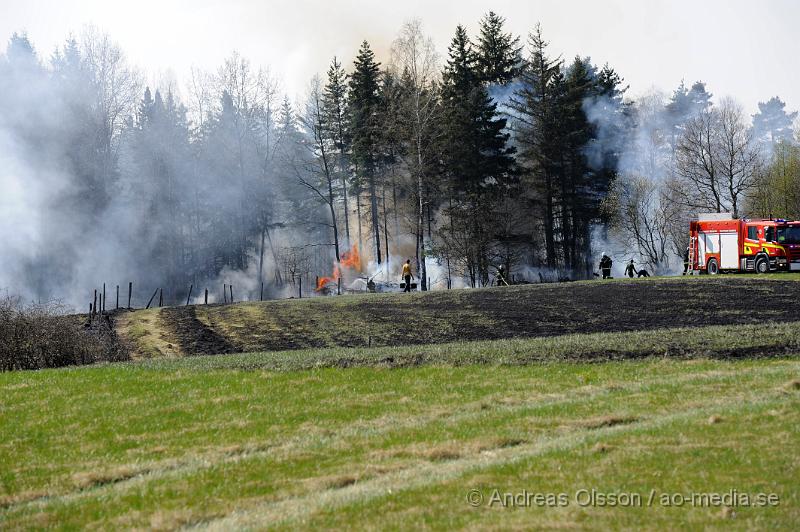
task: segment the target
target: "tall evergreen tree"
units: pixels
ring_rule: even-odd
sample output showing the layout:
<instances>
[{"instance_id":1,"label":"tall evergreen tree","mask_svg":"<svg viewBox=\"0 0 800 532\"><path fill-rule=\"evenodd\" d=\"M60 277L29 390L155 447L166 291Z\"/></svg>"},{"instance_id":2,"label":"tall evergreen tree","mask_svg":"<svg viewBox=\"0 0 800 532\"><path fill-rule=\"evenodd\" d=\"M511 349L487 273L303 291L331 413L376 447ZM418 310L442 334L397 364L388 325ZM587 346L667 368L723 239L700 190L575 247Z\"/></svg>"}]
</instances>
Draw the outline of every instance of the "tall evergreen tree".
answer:
<instances>
[{"instance_id":1,"label":"tall evergreen tree","mask_svg":"<svg viewBox=\"0 0 800 532\"><path fill-rule=\"evenodd\" d=\"M333 141L337 157L336 167L342 190L343 215L346 241L345 246L349 247L351 242L350 231L348 193L347 189L350 171L348 159L351 147L351 141L348 128L347 101L347 75L338 59L334 57L327 73L327 82L324 88L322 99L325 123L328 130L328 134Z\"/></svg>"},{"instance_id":2,"label":"tall evergreen tree","mask_svg":"<svg viewBox=\"0 0 800 532\"><path fill-rule=\"evenodd\" d=\"M504 32L505 19L490 10L482 19L480 23L478 40L476 53L477 67L481 80L486 83L495 83L504 85L510 83L518 73L522 62L520 39L512 34Z\"/></svg>"},{"instance_id":3,"label":"tall evergreen tree","mask_svg":"<svg viewBox=\"0 0 800 532\"><path fill-rule=\"evenodd\" d=\"M509 106L515 116L514 124L515 140L520 148L519 161L524 169L522 180L522 196L528 203L527 209L534 213L533 207L541 213L545 244L545 262L548 267L555 268L557 264L556 244L555 240L557 187L560 157L557 152L561 141L561 133L558 106L564 88L560 58L552 59L547 54L547 44L542 34L541 28L538 24L529 37L529 57L520 75L520 87L511 99ZM536 232L532 231L532 246L537 243L533 241Z\"/></svg>"},{"instance_id":4,"label":"tall evergreen tree","mask_svg":"<svg viewBox=\"0 0 800 532\"><path fill-rule=\"evenodd\" d=\"M682 80L680 86L674 91L670 101L667 105L666 108L670 131L670 140L674 150L678 138L682 132L686 123L711 106L711 99L712 95L707 91L704 83L700 81L695 82L689 89Z\"/></svg>"},{"instance_id":5,"label":"tall evergreen tree","mask_svg":"<svg viewBox=\"0 0 800 532\"><path fill-rule=\"evenodd\" d=\"M352 157L357 171L362 177L367 186L370 202L371 227L375 252L375 257L378 264L382 263L381 240L378 207L377 184L378 177L376 164L378 155L379 133L378 129L379 123L378 116L380 104L380 64L375 60L375 56L367 41L364 40L354 63L354 69L349 82L349 106L351 119L350 128L352 139Z\"/></svg>"},{"instance_id":6,"label":"tall evergreen tree","mask_svg":"<svg viewBox=\"0 0 800 532\"><path fill-rule=\"evenodd\" d=\"M793 126L794 122L798 115L797 111L788 114L785 109L785 104L778 96L770 98L767 102L758 102L759 111L753 115L753 126L756 137L760 140L767 140L771 145L781 141L791 142L794 137Z\"/></svg>"},{"instance_id":7,"label":"tall evergreen tree","mask_svg":"<svg viewBox=\"0 0 800 532\"><path fill-rule=\"evenodd\" d=\"M451 205L448 210L455 223L466 236L467 248L462 250L472 282L486 284L489 277L490 246L495 234L494 207L513 179L513 148L507 146L509 135L506 131L506 119L500 117L497 108L480 79L476 57L463 27L459 26L449 48L449 55L443 76L442 104L443 108L442 158L450 184Z\"/></svg>"}]
</instances>

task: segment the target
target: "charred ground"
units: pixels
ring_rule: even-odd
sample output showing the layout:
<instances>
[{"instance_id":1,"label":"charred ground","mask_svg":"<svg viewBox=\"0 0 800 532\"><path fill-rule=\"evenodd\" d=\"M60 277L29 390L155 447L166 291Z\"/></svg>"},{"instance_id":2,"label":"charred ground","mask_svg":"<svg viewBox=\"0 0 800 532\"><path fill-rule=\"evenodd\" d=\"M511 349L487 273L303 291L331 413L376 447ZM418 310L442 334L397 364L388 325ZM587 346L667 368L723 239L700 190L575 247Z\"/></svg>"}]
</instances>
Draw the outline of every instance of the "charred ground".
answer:
<instances>
[{"instance_id":1,"label":"charred ground","mask_svg":"<svg viewBox=\"0 0 800 532\"><path fill-rule=\"evenodd\" d=\"M227 305L175 307L130 313L120 319L120 333L131 341L135 352L144 357L163 355L191 355L333 347L394 346L481 340L556 336L580 333L621 332L659 329L794 321L800 316L800 284L792 277L747 278L742 276L698 279L668 279L644 281L585 282L407 294L379 294Z\"/></svg>"}]
</instances>

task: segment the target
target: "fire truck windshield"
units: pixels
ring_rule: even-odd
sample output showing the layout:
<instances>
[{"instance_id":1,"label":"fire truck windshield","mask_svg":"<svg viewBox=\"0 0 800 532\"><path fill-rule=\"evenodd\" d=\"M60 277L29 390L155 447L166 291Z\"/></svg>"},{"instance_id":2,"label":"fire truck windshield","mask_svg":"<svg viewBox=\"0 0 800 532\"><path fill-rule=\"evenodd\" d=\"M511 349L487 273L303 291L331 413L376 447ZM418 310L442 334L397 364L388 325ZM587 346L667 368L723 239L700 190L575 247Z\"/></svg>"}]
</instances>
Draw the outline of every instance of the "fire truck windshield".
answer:
<instances>
[{"instance_id":1,"label":"fire truck windshield","mask_svg":"<svg viewBox=\"0 0 800 532\"><path fill-rule=\"evenodd\" d=\"M800 244L800 225L791 225L793 226L777 227L777 242L780 244Z\"/></svg>"}]
</instances>

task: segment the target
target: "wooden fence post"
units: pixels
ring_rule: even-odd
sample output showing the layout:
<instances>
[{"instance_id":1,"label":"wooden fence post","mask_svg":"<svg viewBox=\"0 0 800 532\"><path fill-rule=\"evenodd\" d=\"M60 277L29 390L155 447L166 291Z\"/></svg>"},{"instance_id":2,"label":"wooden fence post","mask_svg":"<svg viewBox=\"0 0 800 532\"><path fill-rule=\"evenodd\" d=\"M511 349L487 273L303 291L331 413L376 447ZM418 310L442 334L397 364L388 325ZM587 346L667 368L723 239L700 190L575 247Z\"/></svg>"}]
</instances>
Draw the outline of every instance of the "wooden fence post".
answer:
<instances>
[{"instance_id":1,"label":"wooden fence post","mask_svg":"<svg viewBox=\"0 0 800 532\"><path fill-rule=\"evenodd\" d=\"M230 295L230 302L233 303L234 301L232 286L232 285L233 284L229 285Z\"/></svg>"},{"instance_id":2,"label":"wooden fence post","mask_svg":"<svg viewBox=\"0 0 800 532\"><path fill-rule=\"evenodd\" d=\"M204 304L207 305L208 303L208 288L205 289L205 293Z\"/></svg>"},{"instance_id":3,"label":"wooden fence post","mask_svg":"<svg viewBox=\"0 0 800 532\"><path fill-rule=\"evenodd\" d=\"M188 306L190 301L191 296L193 287L193 284L190 284L190 288L189 293L187 297L187 301L186 305Z\"/></svg>"},{"instance_id":4,"label":"wooden fence post","mask_svg":"<svg viewBox=\"0 0 800 532\"><path fill-rule=\"evenodd\" d=\"M106 312L106 283L103 283L103 295L101 308L102 312Z\"/></svg>"},{"instance_id":5,"label":"wooden fence post","mask_svg":"<svg viewBox=\"0 0 800 532\"><path fill-rule=\"evenodd\" d=\"M223 293L224 303L227 303L227 284L223 284Z\"/></svg>"},{"instance_id":6,"label":"wooden fence post","mask_svg":"<svg viewBox=\"0 0 800 532\"><path fill-rule=\"evenodd\" d=\"M163 288L159 288L159 302L158 306L161 307L163 306Z\"/></svg>"},{"instance_id":7,"label":"wooden fence post","mask_svg":"<svg viewBox=\"0 0 800 532\"><path fill-rule=\"evenodd\" d=\"M128 301L128 307L130 310L131 306L132 290L132 282L129 282Z\"/></svg>"},{"instance_id":8,"label":"wooden fence post","mask_svg":"<svg viewBox=\"0 0 800 532\"><path fill-rule=\"evenodd\" d=\"M145 309L149 309L152 302L158 292L158 287L154 292L147 304Z\"/></svg>"},{"instance_id":9,"label":"wooden fence post","mask_svg":"<svg viewBox=\"0 0 800 532\"><path fill-rule=\"evenodd\" d=\"M116 285L116 299L115 310L119 309L119 285Z\"/></svg>"},{"instance_id":10,"label":"wooden fence post","mask_svg":"<svg viewBox=\"0 0 800 532\"><path fill-rule=\"evenodd\" d=\"M94 292L93 305L92 309L93 307L92 315L96 314L97 310L97 291L95 288Z\"/></svg>"}]
</instances>

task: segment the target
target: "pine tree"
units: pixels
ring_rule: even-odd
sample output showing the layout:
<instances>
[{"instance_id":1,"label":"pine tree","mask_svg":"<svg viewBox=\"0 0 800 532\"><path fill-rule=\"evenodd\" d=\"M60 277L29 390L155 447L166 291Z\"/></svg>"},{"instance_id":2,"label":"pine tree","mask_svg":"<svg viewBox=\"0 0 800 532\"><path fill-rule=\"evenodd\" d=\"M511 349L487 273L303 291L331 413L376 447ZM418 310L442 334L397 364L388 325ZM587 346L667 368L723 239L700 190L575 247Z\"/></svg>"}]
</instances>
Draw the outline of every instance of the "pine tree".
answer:
<instances>
[{"instance_id":1,"label":"pine tree","mask_svg":"<svg viewBox=\"0 0 800 532\"><path fill-rule=\"evenodd\" d=\"M514 125L515 139L520 148L519 162L523 165L522 194L529 204L526 208L533 213L533 207L540 207L545 241L545 262L549 268L556 268L557 262L555 233L556 219L557 183L560 159L558 152L562 130L559 125L558 106L564 88L560 58L552 59L547 56L547 43L543 37L541 28L538 24L529 37L529 57L520 75L520 87L511 99L509 106L516 116Z\"/></svg>"},{"instance_id":2,"label":"pine tree","mask_svg":"<svg viewBox=\"0 0 800 532\"><path fill-rule=\"evenodd\" d=\"M690 106L690 112L694 115L709 108L712 104L711 99L713 95L707 91L705 83L701 81L696 81L692 86L688 93L688 97Z\"/></svg>"},{"instance_id":3,"label":"pine tree","mask_svg":"<svg viewBox=\"0 0 800 532\"><path fill-rule=\"evenodd\" d=\"M506 131L506 119L499 117L497 108L479 77L476 57L463 27L459 26L449 48L449 56L443 77L442 104L444 108L442 142L443 165L446 169L450 184L451 205L448 210L450 215L466 235L467 248L461 250L466 256L467 268L474 284L478 282L487 284L489 275L490 245L494 238L494 207L513 180L513 148L507 146L509 135Z\"/></svg>"},{"instance_id":4,"label":"pine tree","mask_svg":"<svg viewBox=\"0 0 800 532\"><path fill-rule=\"evenodd\" d=\"M337 168L342 189L342 196L345 232L345 246L349 247L351 242L350 231L348 192L349 167L348 158L351 147L351 142L348 129L347 100L347 76L339 60L335 56L327 73L327 82L324 88L322 103L329 135L333 142L338 155Z\"/></svg>"},{"instance_id":5,"label":"pine tree","mask_svg":"<svg viewBox=\"0 0 800 532\"><path fill-rule=\"evenodd\" d=\"M678 138L682 132L686 123L703 112L708 110L711 105L712 94L708 93L704 83L700 81L695 82L689 89L682 80L680 86L674 91L670 101L666 107L670 133L670 140L674 151Z\"/></svg>"},{"instance_id":6,"label":"pine tree","mask_svg":"<svg viewBox=\"0 0 800 532\"><path fill-rule=\"evenodd\" d=\"M785 104L778 96L770 98L767 102L758 102L759 112L753 115L753 126L756 137L761 140L766 139L773 145L781 141L791 142L794 137L793 124L798 115L797 111L788 114L785 109Z\"/></svg>"},{"instance_id":7,"label":"pine tree","mask_svg":"<svg viewBox=\"0 0 800 532\"><path fill-rule=\"evenodd\" d=\"M349 107L351 120L350 127L352 139L352 157L357 170L367 185L370 201L371 226L375 249L375 257L378 264L382 263L380 228L378 212L377 183L377 164L379 137L378 127L379 123L378 117L380 102L380 64L375 61L375 56L367 41L363 41L354 64L354 70L349 81Z\"/></svg>"},{"instance_id":8,"label":"pine tree","mask_svg":"<svg viewBox=\"0 0 800 532\"><path fill-rule=\"evenodd\" d=\"M520 38L503 31L505 19L490 11L481 19L476 54L479 76L484 83L490 84L495 83L503 85L510 83L518 73L522 62L521 53Z\"/></svg>"}]
</instances>

